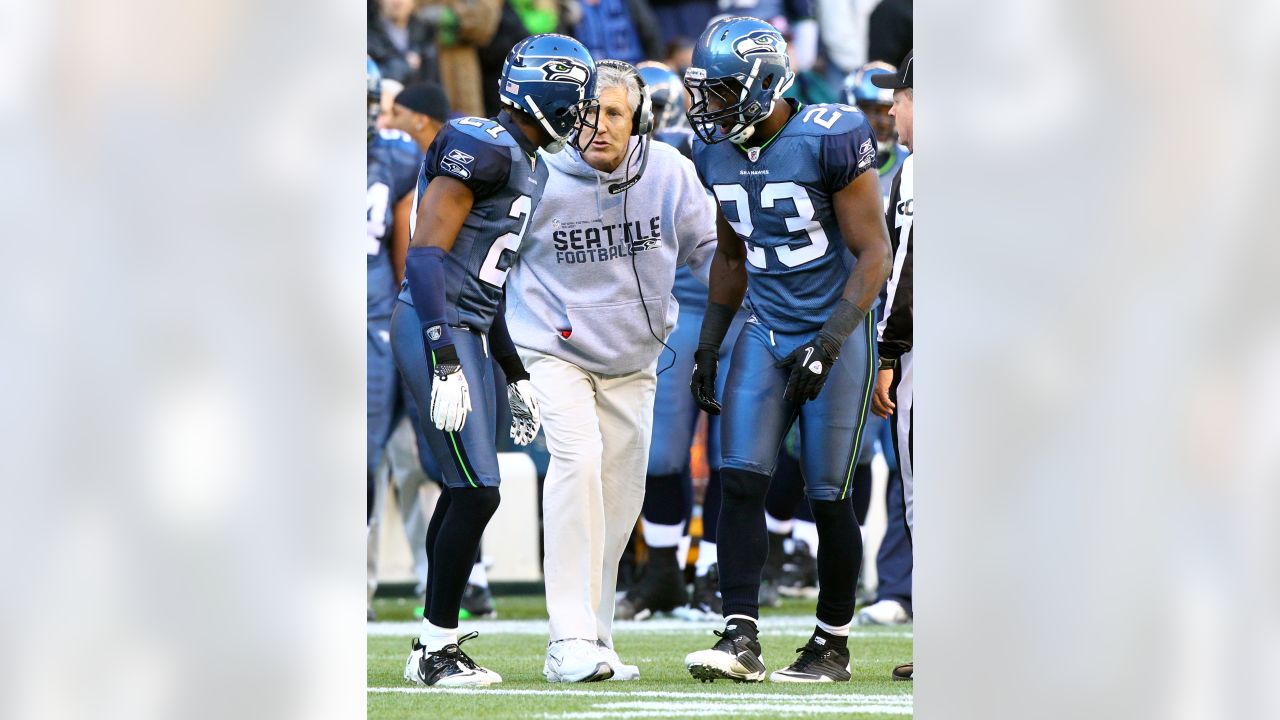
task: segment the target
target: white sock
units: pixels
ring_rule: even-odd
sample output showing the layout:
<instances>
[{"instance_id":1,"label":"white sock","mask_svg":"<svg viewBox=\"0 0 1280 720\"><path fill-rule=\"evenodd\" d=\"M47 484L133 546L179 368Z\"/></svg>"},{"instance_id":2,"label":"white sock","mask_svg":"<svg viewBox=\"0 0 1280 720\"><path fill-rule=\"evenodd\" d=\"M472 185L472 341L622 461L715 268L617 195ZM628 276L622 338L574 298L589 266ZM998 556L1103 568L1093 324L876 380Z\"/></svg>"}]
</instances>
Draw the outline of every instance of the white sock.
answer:
<instances>
[{"instance_id":1,"label":"white sock","mask_svg":"<svg viewBox=\"0 0 1280 720\"><path fill-rule=\"evenodd\" d=\"M683 535L677 543L677 558L678 566L682 572L685 568L692 539L690 535Z\"/></svg>"},{"instance_id":2,"label":"white sock","mask_svg":"<svg viewBox=\"0 0 1280 720\"><path fill-rule=\"evenodd\" d=\"M815 559L818 547L818 535L816 524L809 521L795 520L794 535L796 539L804 541L808 546L809 552Z\"/></svg>"},{"instance_id":3,"label":"white sock","mask_svg":"<svg viewBox=\"0 0 1280 720\"><path fill-rule=\"evenodd\" d=\"M684 534L684 522L671 525L665 525L644 521L642 527L642 533L645 544L650 547L657 548L664 548L677 546Z\"/></svg>"},{"instance_id":4,"label":"white sock","mask_svg":"<svg viewBox=\"0 0 1280 720\"><path fill-rule=\"evenodd\" d=\"M832 635L839 636L848 637L850 632L851 622L840 626L829 625L817 619L816 623L817 627L826 632Z\"/></svg>"},{"instance_id":5,"label":"white sock","mask_svg":"<svg viewBox=\"0 0 1280 720\"><path fill-rule=\"evenodd\" d=\"M781 520L774 517L766 511L765 515L767 531L771 533L782 535L790 535L792 531L794 520L790 519L786 520Z\"/></svg>"},{"instance_id":6,"label":"white sock","mask_svg":"<svg viewBox=\"0 0 1280 720\"><path fill-rule=\"evenodd\" d=\"M706 575L711 565L716 564L718 560L717 543L702 540L699 544L698 558L696 564L696 576L701 577Z\"/></svg>"},{"instance_id":7,"label":"white sock","mask_svg":"<svg viewBox=\"0 0 1280 720\"><path fill-rule=\"evenodd\" d=\"M427 652L436 652L448 645L457 643L457 628L442 628L435 626L424 618L419 640Z\"/></svg>"},{"instance_id":8,"label":"white sock","mask_svg":"<svg viewBox=\"0 0 1280 720\"><path fill-rule=\"evenodd\" d=\"M488 587L487 574L483 562L477 562L473 564L468 583L482 587Z\"/></svg>"}]
</instances>

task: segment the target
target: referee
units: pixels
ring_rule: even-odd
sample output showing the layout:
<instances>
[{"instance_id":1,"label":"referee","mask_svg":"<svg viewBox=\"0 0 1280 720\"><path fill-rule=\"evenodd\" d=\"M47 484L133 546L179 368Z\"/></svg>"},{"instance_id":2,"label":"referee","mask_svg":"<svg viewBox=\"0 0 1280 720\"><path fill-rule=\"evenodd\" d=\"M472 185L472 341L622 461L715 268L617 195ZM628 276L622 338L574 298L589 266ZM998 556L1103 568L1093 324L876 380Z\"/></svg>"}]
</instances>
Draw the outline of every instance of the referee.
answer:
<instances>
[{"instance_id":1,"label":"referee","mask_svg":"<svg viewBox=\"0 0 1280 720\"><path fill-rule=\"evenodd\" d=\"M881 417L892 418L895 443L903 486L908 538L913 530L912 422L913 404L913 312L912 305L913 289L912 256L913 234L913 173L916 150L913 141L913 51L905 57L898 74L879 74L870 79L876 86L894 90L891 112L900 140L912 153L904 162L894 180L886 219L889 226L894 253L893 268L888 284L883 316L877 327L880 356L879 370L872 400L872 410ZM893 679L912 680L913 662L894 668Z\"/></svg>"}]
</instances>

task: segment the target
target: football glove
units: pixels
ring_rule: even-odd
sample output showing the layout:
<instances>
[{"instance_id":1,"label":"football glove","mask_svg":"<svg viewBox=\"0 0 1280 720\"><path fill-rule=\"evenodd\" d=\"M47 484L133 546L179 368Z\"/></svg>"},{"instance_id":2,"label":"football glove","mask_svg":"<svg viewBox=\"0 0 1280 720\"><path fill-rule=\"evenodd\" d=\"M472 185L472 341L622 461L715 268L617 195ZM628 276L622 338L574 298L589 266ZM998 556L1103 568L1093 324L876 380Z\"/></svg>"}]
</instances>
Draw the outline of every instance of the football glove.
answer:
<instances>
[{"instance_id":1,"label":"football glove","mask_svg":"<svg viewBox=\"0 0 1280 720\"><path fill-rule=\"evenodd\" d=\"M438 429L445 432L456 432L461 430L472 407L469 395L469 388L461 364L455 360L440 362L435 366L431 392L431 420ZM453 346L447 346L451 351Z\"/></svg>"},{"instance_id":2,"label":"football glove","mask_svg":"<svg viewBox=\"0 0 1280 720\"><path fill-rule=\"evenodd\" d=\"M540 416L538 404L529 380L523 379L507 385L507 393L512 419L510 436L518 446L525 446L531 443L536 436L540 427Z\"/></svg>"},{"instance_id":3,"label":"football glove","mask_svg":"<svg viewBox=\"0 0 1280 720\"><path fill-rule=\"evenodd\" d=\"M694 354L694 366L691 383L691 391L697 405L703 410L712 415L720 415L722 406L716 401L716 379L718 363L718 352L710 349L699 349Z\"/></svg>"},{"instance_id":4,"label":"football glove","mask_svg":"<svg viewBox=\"0 0 1280 720\"><path fill-rule=\"evenodd\" d=\"M778 368L792 368L784 393L784 400L801 403L817 398L824 385L831 370L839 355L839 346L831 339L820 333L815 338L793 351L789 356L774 365Z\"/></svg>"}]
</instances>

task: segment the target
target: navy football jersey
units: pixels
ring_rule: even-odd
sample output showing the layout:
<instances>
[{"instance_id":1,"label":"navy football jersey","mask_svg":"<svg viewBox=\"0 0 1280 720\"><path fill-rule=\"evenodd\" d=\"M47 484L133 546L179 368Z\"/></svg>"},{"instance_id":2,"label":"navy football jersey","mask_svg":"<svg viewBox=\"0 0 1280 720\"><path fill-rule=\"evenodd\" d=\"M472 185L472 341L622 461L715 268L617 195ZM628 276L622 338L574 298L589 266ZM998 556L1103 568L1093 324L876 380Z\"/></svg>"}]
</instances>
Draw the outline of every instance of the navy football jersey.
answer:
<instances>
[{"instance_id":1,"label":"navy football jersey","mask_svg":"<svg viewBox=\"0 0 1280 720\"><path fill-rule=\"evenodd\" d=\"M390 246L394 205L406 195L414 192L422 154L416 143L405 133L393 130L384 130L375 135L367 148L367 258L368 262L367 293L368 308L372 312L389 313L396 294L396 284L390 258Z\"/></svg>"},{"instance_id":2,"label":"navy football jersey","mask_svg":"<svg viewBox=\"0 0 1280 720\"><path fill-rule=\"evenodd\" d=\"M876 169L876 140L867 119L857 108L840 104L794 105L795 113L776 137L750 153L729 141L711 145L694 140L694 162L703 183L713 192L725 217L747 247L748 297L757 320L777 333L809 335L821 328L842 294L855 261L842 236L832 204L832 196L865 171Z\"/></svg>"},{"instance_id":3,"label":"navy football jersey","mask_svg":"<svg viewBox=\"0 0 1280 720\"><path fill-rule=\"evenodd\" d=\"M446 124L429 148L418 177L418 199L432 180L443 175L465 183L475 195L471 210L446 257L446 321L451 325L464 325L487 334L502 296L507 274L515 260L528 222L546 187L547 169L537 158L535 145L512 123L504 111L497 120L470 117L453 120ZM402 284L401 299L412 305L407 281Z\"/></svg>"}]
</instances>

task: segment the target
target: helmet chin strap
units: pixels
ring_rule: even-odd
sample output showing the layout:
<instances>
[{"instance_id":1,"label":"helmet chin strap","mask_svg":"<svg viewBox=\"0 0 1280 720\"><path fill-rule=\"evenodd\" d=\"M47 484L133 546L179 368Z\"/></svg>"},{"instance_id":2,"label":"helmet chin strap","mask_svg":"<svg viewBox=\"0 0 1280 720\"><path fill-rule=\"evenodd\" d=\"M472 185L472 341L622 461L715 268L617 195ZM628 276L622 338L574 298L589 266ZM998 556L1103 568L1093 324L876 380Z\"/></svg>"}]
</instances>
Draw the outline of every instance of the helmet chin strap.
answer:
<instances>
[{"instance_id":1,"label":"helmet chin strap","mask_svg":"<svg viewBox=\"0 0 1280 720\"><path fill-rule=\"evenodd\" d=\"M776 94L774 99L770 101L767 111L761 117L756 124L748 125L736 134L729 138L730 141L740 145L746 142L754 134L756 125L771 115L776 105Z\"/></svg>"}]
</instances>

